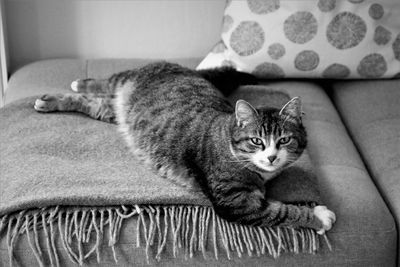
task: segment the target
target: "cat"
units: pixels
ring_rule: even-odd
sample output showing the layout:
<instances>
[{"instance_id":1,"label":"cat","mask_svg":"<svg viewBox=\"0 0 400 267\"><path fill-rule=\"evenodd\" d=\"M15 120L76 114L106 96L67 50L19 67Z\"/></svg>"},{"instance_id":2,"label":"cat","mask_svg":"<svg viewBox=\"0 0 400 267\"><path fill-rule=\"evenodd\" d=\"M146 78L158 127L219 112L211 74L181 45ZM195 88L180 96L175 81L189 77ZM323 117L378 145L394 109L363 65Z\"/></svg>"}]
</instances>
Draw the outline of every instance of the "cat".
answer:
<instances>
[{"instance_id":1,"label":"cat","mask_svg":"<svg viewBox=\"0 0 400 267\"><path fill-rule=\"evenodd\" d=\"M224 96L242 84L253 84L258 81L252 75L240 72L228 67L197 71L167 62L155 62L143 67L115 74L105 80L87 79L74 81L71 86L76 93L51 95L45 95L36 100L34 107L38 112L73 111L84 113L95 119L118 124L119 129L133 153L148 164L154 167L161 175L178 183L191 184L191 178L198 185L211 202L217 214L228 221L257 226L289 225L295 227L306 227L316 229L319 234L329 231L336 219L335 214L324 206L319 205L314 207L286 204L269 198L265 194L265 182L278 175L280 171L298 159L307 145L306 131L302 123L301 101L296 96L280 109L267 107L256 109L244 100L238 100L234 108Z\"/></svg>"}]
</instances>

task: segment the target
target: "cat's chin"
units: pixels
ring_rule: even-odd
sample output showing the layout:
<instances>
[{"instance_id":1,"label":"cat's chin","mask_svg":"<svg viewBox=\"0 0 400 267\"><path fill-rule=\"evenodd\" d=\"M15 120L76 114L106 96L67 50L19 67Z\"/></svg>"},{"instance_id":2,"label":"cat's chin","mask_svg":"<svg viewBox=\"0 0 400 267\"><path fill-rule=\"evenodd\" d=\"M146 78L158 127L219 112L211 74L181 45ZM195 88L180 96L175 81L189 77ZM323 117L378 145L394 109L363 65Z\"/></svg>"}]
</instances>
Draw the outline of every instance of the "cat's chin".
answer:
<instances>
[{"instance_id":1,"label":"cat's chin","mask_svg":"<svg viewBox=\"0 0 400 267\"><path fill-rule=\"evenodd\" d=\"M268 166L264 165L260 166L258 165L254 165L254 169L256 170L253 170L259 173L273 173L279 170L280 168L280 166L270 165Z\"/></svg>"},{"instance_id":2,"label":"cat's chin","mask_svg":"<svg viewBox=\"0 0 400 267\"><path fill-rule=\"evenodd\" d=\"M280 167L274 166L264 166L261 168L264 172L268 172L268 173L277 171L279 168Z\"/></svg>"}]
</instances>

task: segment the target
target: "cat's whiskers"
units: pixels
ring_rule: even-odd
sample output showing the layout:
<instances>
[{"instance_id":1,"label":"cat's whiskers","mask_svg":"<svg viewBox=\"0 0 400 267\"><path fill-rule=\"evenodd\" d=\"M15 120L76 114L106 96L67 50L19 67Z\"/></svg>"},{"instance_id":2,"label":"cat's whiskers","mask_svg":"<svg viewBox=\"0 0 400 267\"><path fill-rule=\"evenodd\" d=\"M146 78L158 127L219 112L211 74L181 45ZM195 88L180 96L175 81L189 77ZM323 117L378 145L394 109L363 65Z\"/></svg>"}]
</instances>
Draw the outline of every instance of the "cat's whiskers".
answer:
<instances>
[{"instance_id":1,"label":"cat's whiskers","mask_svg":"<svg viewBox=\"0 0 400 267\"><path fill-rule=\"evenodd\" d=\"M294 156L290 156L292 157L287 157L286 160L286 164L290 164L296 161L297 161L298 157Z\"/></svg>"},{"instance_id":2,"label":"cat's whiskers","mask_svg":"<svg viewBox=\"0 0 400 267\"><path fill-rule=\"evenodd\" d=\"M222 161L225 162L239 162L237 163L242 162L251 162L251 160L234 160L230 161Z\"/></svg>"}]
</instances>

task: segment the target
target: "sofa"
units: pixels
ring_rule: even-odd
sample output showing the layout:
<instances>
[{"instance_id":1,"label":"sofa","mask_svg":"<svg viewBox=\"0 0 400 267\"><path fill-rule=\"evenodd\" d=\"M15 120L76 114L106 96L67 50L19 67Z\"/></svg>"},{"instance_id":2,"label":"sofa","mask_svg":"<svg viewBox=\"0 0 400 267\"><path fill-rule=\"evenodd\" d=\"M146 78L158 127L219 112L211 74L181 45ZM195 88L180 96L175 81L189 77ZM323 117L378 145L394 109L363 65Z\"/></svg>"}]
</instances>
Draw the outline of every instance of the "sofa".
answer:
<instances>
[{"instance_id":1,"label":"sofa","mask_svg":"<svg viewBox=\"0 0 400 267\"><path fill-rule=\"evenodd\" d=\"M327 235L333 250L322 244L319 250L314 253L283 253L275 259L268 255L233 257L229 260L223 253L218 259L196 255L192 258L178 257L174 258L169 251L159 262L151 261L150 265L171 266L310 266L399 266L400 249L398 242L400 235L398 228L400 217L400 106L400 79L376 80L315 80L293 79L270 79L258 81L263 86L301 97L305 114L304 122L308 133L308 151L319 180L321 192L327 206L336 213L337 221ZM11 76L5 98L5 108L27 97L50 93L64 93L70 91L70 82L79 78L104 78L116 72L144 65L153 60L141 59L55 59L34 62L19 69ZM145 253L142 248L136 248L134 240L126 237L135 234L136 229L132 226L122 227L118 245L118 262L114 262L111 250L106 248L100 266L137 266L148 265ZM37 262L26 238L23 234L13 251L22 266L36 266ZM0 251L1 265L8 265L8 245L4 230L1 234ZM194 58L168 60L194 69L202 59ZM61 266L75 266L63 253L59 254ZM89 257L85 264L98 265L94 257ZM46 246L43 242L42 246L46 251ZM59 242L55 246L63 246Z\"/></svg>"}]
</instances>

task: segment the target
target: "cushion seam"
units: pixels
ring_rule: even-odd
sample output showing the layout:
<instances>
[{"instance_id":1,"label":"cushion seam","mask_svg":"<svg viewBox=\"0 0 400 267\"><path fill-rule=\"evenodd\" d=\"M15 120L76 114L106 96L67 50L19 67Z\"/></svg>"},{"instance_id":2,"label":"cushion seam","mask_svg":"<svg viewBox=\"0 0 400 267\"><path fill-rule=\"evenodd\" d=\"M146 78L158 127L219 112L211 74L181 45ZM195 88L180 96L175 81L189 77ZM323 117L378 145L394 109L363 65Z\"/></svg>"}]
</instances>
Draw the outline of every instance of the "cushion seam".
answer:
<instances>
[{"instance_id":1,"label":"cushion seam","mask_svg":"<svg viewBox=\"0 0 400 267\"><path fill-rule=\"evenodd\" d=\"M88 76L88 60L85 60L85 77L87 80Z\"/></svg>"}]
</instances>

